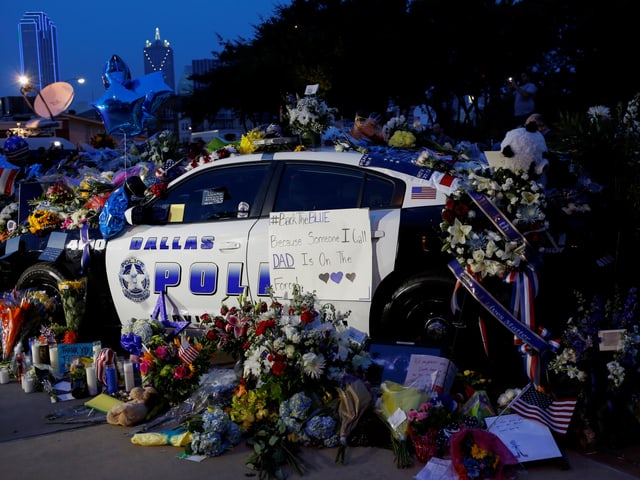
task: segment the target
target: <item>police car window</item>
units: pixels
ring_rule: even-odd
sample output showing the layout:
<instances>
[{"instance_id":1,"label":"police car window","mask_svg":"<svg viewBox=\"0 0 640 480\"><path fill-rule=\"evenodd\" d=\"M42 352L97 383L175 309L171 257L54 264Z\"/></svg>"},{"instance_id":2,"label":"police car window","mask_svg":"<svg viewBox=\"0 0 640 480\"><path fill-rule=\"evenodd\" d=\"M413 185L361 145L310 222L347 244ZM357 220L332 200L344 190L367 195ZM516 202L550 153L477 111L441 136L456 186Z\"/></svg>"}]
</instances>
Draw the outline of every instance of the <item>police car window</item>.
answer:
<instances>
[{"instance_id":1,"label":"police car window","mask_svg":"<svg viewBox=\"0 0 640 480\"><path fill-rule=\"evenodd\" d=\"M388 208L393 206L393 201L395 189L395 183L389 179L367 175L365 182L363 197L361 205L363 207L367 207L371 209Z\"/></svg>"},{"instance_id":2,"label":"police car window","mask_svg":"<svg viewBox=\"0 0 640 480\"><path fill-rule=\"evenodd\" d=\"M252 165L244 165L213 169L194 176L179 184L169 191L166 198L158 201L153 207L176 210L179 206L183 223L197 222L233 218L246 218L250 215L249 211L265 178L269 163Z\"/></svg>"},{"instance_id":3,"label":"police car window","mask_svg":"<svg viewBox=\"0 0 640 480\"><path fill-rule=\"evenodd\" d=\"M364 173L356 170L336 167L317 165L302 165L290 164L285 167L279 186L273 211L317 210L355 208L359 206L361 193L364 181Z\"/></svg>"}]
</instances>

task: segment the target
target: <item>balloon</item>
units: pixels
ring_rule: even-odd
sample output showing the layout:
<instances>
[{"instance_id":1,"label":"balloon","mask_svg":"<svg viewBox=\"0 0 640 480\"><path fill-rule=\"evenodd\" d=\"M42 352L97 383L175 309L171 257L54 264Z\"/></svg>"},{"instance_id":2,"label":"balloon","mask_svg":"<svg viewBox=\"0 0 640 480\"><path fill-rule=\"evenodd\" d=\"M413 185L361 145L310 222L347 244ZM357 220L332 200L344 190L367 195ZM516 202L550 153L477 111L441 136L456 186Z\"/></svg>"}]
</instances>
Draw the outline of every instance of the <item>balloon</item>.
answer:
<instances>
[{"instance_id":1,"label":"balloon","mask_svg":"<svg viewBox=\"0 0 640 480\"><path fill-rule=\"evenodd\" d=\"M114 54L106 63L104 69L102 77L103 84L106 90L114 83L123 84L131 79L131 74L130 70L124 61L119 56Z\"/></svg>"},{"instance_id":2,"label":"balloon","mask_svg":"<svg viewBox=\"0 0 640 480\"><path fill-rule=\"evenodd\" d=\"M143 130L142 119L142 102L145 97L135 92L128 89L123 85L118 83L113 83L101 98L92 104L101 116L108 134L122 134L137 135Z\"/></svg>"},{"instance_id":3,"label":"balloon","mask_svg":"<svg viewBox=\"0 0 640 480\"><path fill-rule=\"evenodd\" d=\"M101 116L108 134L122 134L137 135L145 129L154 130L157 124L156 114L161 105L173 94L172 90L164 81L163 72L155 72L132 80L130 71L122 59L114 54L106 64L103 78L103 82L106 88L105 94L92 104Z\"/></svg>"},{"instance_id":4,"label":"balloon","mask_svg":"<svg viewBox=\"0 0 640 480\"><path fill-rule=\"evenodd\" d=\"M14 164L19 165L25 162L29 155L29 145L25 139L17 135L13 135L5 140L4 145L4 153L7 159Z\"/></svg>"}]
</instances>

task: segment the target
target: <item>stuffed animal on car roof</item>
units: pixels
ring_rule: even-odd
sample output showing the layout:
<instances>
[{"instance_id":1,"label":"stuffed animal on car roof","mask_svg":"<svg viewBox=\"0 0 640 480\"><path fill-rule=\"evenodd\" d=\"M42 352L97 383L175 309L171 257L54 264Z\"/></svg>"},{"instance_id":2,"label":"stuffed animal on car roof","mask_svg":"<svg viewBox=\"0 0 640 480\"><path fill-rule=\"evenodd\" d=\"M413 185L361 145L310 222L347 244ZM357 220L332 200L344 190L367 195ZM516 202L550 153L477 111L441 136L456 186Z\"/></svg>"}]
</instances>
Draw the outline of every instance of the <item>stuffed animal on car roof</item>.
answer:
<instances>
[{"instance_id":1,"label":"stuffed animal on car roof","mask_svg":"<svg viewBox=\"0 0 640 480\"><path fill-rule=\"evenodd\" d=\"M501 163L503 168L507 168L513 171L528 172L534 177L538 177L544 174L550 164L546 158L548 150L544 137L538 130L536 122L529 122L525 127L521 127L508 131L505 137L501 143L501 150L502 158Z\"/></svg>"}]
</instances>

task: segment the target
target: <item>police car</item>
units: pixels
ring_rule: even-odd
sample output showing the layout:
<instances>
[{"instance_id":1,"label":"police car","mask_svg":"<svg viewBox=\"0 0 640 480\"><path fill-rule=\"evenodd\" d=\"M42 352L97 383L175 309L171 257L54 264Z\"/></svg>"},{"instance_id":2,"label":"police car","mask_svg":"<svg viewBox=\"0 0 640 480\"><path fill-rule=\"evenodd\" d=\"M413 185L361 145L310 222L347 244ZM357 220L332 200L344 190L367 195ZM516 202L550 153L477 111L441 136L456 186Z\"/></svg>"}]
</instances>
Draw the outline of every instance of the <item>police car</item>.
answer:
<instances>
[{"instance_id":1,"label":"police car","mask_svg":"<svg viewBox=\"0 0 640 480\"><path fill-rule=\"evenodd\" d=\"M126 213L128 226L116 236L107 240L94 237L65 239L63 255L52 262L33 257L16 282L19 289L44 283L54 287L61 278L78 275L80 259L87 258L94 273L88 289L109 298L120 324L135 318L147 318L162 305L169 315L176 314L197 324L199 315L218 312L222 303L244 292L254 300L268 299L271 291L286 299L288 289L296 282L306 291L315 291L320 303L332 303L339 312L349 312L348 323L378 341L442 344L450 341L454 330L450 303L455 281L447 267L448 258L441 251L439 223L446 195L423 170L410 161L384 155L329 151L275 152L233 156L200 166L172 180L163 196L130 208ZM88 322L95 322L94 316L112 317L102 305L88 314Z\"/></svg>"}]
</instances>

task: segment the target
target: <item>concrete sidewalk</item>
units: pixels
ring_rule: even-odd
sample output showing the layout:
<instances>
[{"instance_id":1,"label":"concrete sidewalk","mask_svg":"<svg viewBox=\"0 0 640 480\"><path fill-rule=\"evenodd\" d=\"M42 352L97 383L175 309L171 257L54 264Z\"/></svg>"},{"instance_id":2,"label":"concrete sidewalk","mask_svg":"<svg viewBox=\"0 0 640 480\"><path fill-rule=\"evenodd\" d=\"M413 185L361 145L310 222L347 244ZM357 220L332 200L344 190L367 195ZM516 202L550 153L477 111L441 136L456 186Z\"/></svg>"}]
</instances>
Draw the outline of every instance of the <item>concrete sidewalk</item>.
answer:
<instances>
[{"instance_id":1,"label":"concrete sidewalk","mask_svg":"<svg viewBox=\"0 0 640 480\"><path fill-rule=\"evenodd\" d=\"M199 463L178 458L181 448L169 446L142 447L131 443L132 429L107 424L97 415L83 423L77 423L77 416L69 415L75 409L82 410L84 400L52 403L45 393L24 394L16 382L0 385L0 469L3 478L38 478L45 474L69 480L84 478L99 479L163 478L198 479L211 475L218 479L238 479L258 476L258 472L249 470L244 463L250 452L246 445L242 444L218 457L208 458ZM307 469L303 477L288 469L290 479L302 478L311 480L365 478L369 480L396 478L413 479L425 466L419 463L408 469L396 469L391 450L363 447L350 447L347 451L347 465L334 464L336 449L303 449L301 457ZM555 459L523 465L517 478L531 480L583 480L594 479L627 480L639 477L577 452L567 451L565 462ZM66 422L72 417L73 423Z\"/></svg>"}]
</instances>

